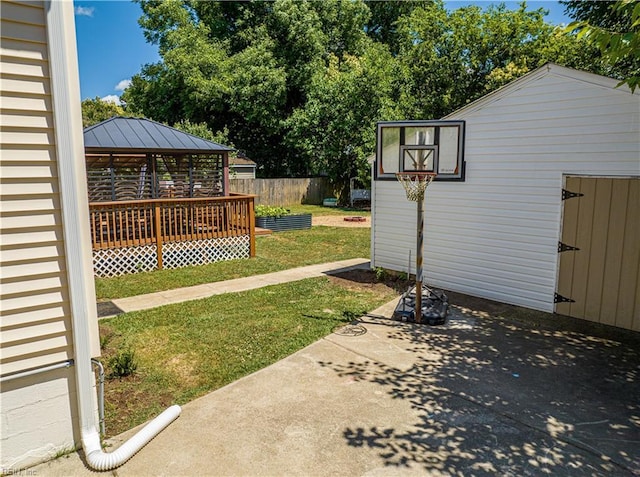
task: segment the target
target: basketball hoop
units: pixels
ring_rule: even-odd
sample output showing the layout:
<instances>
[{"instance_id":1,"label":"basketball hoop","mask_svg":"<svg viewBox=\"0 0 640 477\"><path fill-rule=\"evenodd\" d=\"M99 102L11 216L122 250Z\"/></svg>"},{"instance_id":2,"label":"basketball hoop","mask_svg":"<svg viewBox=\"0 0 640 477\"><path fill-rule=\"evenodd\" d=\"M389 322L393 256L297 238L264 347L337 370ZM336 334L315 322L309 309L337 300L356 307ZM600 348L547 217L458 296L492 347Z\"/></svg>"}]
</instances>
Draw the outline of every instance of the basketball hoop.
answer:
<instances>
[{"instance_id":1,"label":"basketball hoop","mask_svg":"<svg viewBox=\"0 0 640 477\"><path fill-rule=\"evenodd\" d=\"M424 214L425 189L436 177L440 180L464 180L464 121L407 121L378 122L377 133L375 180L396 178L404 187L408 201L416 202L415 288L404 294L392 317L421 324L425 319L428 325L445 324L448 308L448 302L445 293L437 293L423 285Z\"/></svg>"},{"instance_id":2,"label":"basketball hoop","mask_svg":"<svg viewBox=\"0 0 640 477\"><path fill-rule=\"evenodd\" d=\"M408 201L421 202L424 198L425 191L427 187L433 180L437 174L433 172L419 172L413 171L411 172L398 172L395 174L397 179L405 189Z\"/></svg>"}]
</instances>

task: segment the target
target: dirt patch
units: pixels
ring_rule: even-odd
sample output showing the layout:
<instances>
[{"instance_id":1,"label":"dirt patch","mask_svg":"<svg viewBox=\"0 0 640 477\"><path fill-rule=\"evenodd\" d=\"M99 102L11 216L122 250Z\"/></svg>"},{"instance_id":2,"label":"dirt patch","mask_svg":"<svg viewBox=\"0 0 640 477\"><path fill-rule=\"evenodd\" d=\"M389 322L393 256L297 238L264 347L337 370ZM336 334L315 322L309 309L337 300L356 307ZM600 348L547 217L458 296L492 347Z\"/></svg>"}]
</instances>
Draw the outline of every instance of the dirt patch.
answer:
<instances>
[{"instance_id":1,"label":"dirt patch","mask_svg":"<svg viewBox=\"0 0 640 477\"><path fill-rule=\"evenodd\" d=\"M120 308L110 301L99 301L97 304L97 310L99 318L105 317L109 317L115 315L121 314L124 312Z\"/></svg>"},{"instance_id":2,"label":"dirt patch","mask_svg":"<svg viewBox=\"0 0 640 477\"><path fill-rule=\"evenodd\" d=\"M387 274L383 277L376 277L376 273L372 270L364 269L356 269L331 275L329 277L332 282L352 291L357 291L362 290L384 292L394 291L399 294L403 293L409 287L409 282L402 279L397 275Z\"/></svg>"},{"instance_id":3,"label":"dirt patch","mask_svg":"<svg viewBox=\"0 0 640 477\"><path fill-rule=\"evenodd\" d=\"M112 437L128 430L137 422L136 418L143 414L142 422L150 419L161 410L175 403L174 398L169 391L150 390L145 388L143 376L137 372L132 375L126 377L110 379L105 382L105 416L107 425L106 430L107 437ZM140 403L146 403L142 407Z\"/></svg>"},{"instance_id":4,"label":"dirt patch","mask_svg":"<svg viewBox=\"0 0 640 477\"><path fill-rule=\"evenodd\" d=\"M312 226L326 226L343 227L371 228L371 218L363 215L364 221L350 221L344 220L345 216L338 215L334 216L317 216L313 215L312 218Z\"/></svg>"}]
</instances>

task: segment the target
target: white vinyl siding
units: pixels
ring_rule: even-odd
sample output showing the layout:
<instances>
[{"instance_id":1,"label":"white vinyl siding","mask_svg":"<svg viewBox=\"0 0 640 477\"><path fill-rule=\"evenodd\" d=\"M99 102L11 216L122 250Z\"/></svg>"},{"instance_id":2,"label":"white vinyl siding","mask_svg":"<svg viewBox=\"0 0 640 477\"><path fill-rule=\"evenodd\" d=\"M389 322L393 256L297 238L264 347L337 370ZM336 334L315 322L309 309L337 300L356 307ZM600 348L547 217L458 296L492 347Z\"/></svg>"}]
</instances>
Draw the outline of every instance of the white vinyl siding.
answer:
<instances>
[{"instance_id":1,"label":"white vinyl siding","mask_svg":"<svg viewBox=\"0 0 640 477\"><path fill-rule=\"evenodd\" d=\"M0 152L0 178L2 193L0 236L1 292L2 307L0 363L3 375L66 360L72 358L71 330L57 169L50 83L46 41L45 12L42 4L34 2L2 2L0 84L2 142Z\"/></svg>"},{"instance_id":2,"label":"white vinyl siding","mask_svg":"<svg viewBox=\"0 0 640 477\"><path fill-rule=\"evenodd\" d=\"M98 329L90 261L90 250L87 197L84 181L81 114L72 2L47 2L2 0L0 4L0 125L2 129L0 149L0 358L2 418L0 422L0 467L8 475L61 454L77 445L78 431L75 366L68 367L73 356L73 317L81 317L89 326L92 356L99 356ZM84 272L76 265L84 259ZM86 287L77 287L80 280Z\"/></svg>"},{"instance_id":3,"label":"white vinyl siding","mask_svg":"<svg viewBox=\"0 0 640 477\"><path fill-rule=\"evenodd\" d=\"M615 89L616 81L551 65L451 115L445 119L466 120L466 139L465 144L466 182L434 182L426 191L425 208L424 271L425 281L433 286L550 312L554 309L558 257L557 250L561 222L563 177L567 174L625 176L640 174L640 94L632 94L625 88ZM400 184L394 181L375 181L373 201L372 266L406 271L411 250L411 272L415 264L416 204L408 201Z\"/></svg>"},{"instance_id":4,"label":"white vinyl siding","mask_svg":"<svg viewBox=\"0 0 640 477\"><path fill-rule=\"evenodd\" d=\"M248 167L239 165L230 165L230 172L233 179L255 179L255 167L251 166Z\"/></svg>"}]
</instances>

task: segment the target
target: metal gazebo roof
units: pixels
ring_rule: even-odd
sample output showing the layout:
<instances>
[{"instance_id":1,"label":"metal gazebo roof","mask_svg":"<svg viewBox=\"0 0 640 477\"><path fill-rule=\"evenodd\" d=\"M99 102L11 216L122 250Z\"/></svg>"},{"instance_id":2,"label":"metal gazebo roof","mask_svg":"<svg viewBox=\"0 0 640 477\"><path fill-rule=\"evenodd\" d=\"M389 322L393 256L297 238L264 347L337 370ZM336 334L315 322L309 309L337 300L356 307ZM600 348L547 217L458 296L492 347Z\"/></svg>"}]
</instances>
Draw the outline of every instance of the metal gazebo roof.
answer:
<instances>
[{"instance_id":1,"label":"metal gazebo roof","mask_svg":"<svg viewBox=\"0 0 640 477\"><path fill-rule=\"evenodd\" d=\"M225 146L201 138L145 118L115 117L84 129L85 152L144 153L190 154L224 153L234 150Z\"/></svg>"}]
</instances>

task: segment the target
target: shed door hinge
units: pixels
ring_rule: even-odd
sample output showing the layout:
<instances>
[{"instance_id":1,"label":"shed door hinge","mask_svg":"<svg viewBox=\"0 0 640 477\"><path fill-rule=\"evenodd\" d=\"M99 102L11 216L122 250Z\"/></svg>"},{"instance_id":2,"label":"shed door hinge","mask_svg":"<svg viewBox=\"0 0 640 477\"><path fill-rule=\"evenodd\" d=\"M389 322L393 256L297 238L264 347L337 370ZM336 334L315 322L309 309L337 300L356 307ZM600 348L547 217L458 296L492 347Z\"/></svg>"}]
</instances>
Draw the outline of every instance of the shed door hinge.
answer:
<instances>
[{"instance_id":1,"label":"shed door hinge","mask_svg":"<svg viewBox=\"0 0 640 477\"><path fill-rule=\"evenodd\" d=\"M558 242L558 253L560 253L568 251L578 251L581 250L577 247L576 247L562 243L563 242Z\"/></svg>"},{"instance_id":2,"label":"shed door hinge","mask_svg":"<svg viewBox=\"0 0 640 477\"><path fill-rule=\"evenodd\" d=\"M554 293L554 303L575 303L575 300L571 299L572 298L567 298L557 293Z\"/></svg>"},{"instance_id":3,"label":"shed door hinge","mask_svg":"<svg viewBox=\"0 0 640 477\"><path fill-rule=\"evenodd\" d=\"M562 199L563 201L569 199L577 197L581 197L585 195L583 193L573 192L566 189L562 189Z\"/></svg>"}]
</instances>

